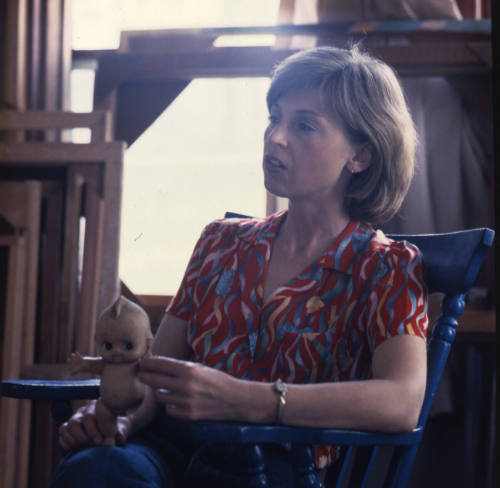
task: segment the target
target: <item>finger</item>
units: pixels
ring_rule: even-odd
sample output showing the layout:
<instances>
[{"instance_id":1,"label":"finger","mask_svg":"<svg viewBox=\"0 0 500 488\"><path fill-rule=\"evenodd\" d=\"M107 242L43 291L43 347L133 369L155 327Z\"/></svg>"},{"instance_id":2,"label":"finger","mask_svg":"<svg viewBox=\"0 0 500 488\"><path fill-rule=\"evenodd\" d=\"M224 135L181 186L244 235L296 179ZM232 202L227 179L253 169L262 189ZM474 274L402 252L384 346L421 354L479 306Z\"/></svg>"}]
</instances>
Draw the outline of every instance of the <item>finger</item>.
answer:
<instances>
[{"instance_id":1,"label":"finger","mask_svg":"<svg viewBox=\"0 0 500 488\"><path fill-rule=\"evenodd\" d=\"M74 442L66 437L61 435L60 437L59 435L59 445L66 451L68 451L75 447Z\"/></svg>"},{"instance_id":2,"label":"finger","mask_svg":"<svg viewBox=\"0 0 500 488\"><path fill-rule=\"evenodd\" d=\"M158 402L167 405L174 405L180 408L185 407L189 404L188 400L185 395L180 394L169 390L161 389L162 388L155 390L155 396Z\"/></svg>"},{"instance_id":3,"label":"finger","mask_svg":"<svg viewBox=\"0 0 500 488\"><path fill-rule=\"evenodd\" d=\"M143 372L139 371L137 375L138 379L143 383L152 387L153 388L159 388L163 387L167 388L167 385L171 386L170 384L172 377L162 374L154 372Z\"/></svg>"},{"instance_id":4,"label":"finger","mask_svg":"<svg viewBox=\"0 0 500 488\"><path fill-rule=\"evenodd\" d=\"M83 427L88 437L92 439L95 444L101 444L103 441L103 436L98 428L97 423L95 416L91 414L83 415L82 421Z\"/></svg>"},{"instance_id":5,"label":"finger","mask_svg":"<svg viewBox=\"0 0 500 488\"><path fill-rule=\"evenodd\" d=\"M76 411L72 417L72 419L75 419L80 420L86 415L91 414L89 415L94 415L95 413L95 406L96 400L93 400L89 403L87 403L79 407Z\"/></svg>"},{"instance_id":6,"label":"finger","mask_svg":"<svg viewBox=\"0 0 500 488\"><path fill-rule=\"evenodd\" d=\"M165 404L164 408L167 415L178 418L183 419L189 420L190 418L188 414L188 410L177 405L173 404Z\"/></svg>"},{"instance_id":7,"label":"finger","mask_svg":"<svg viewBox=\"0 0 500 488\"><path fill-rule=\"evenodd\" d=\"M91 444L92 442L91 438L87 434L82 424L78 420L72 419L67 423L66 432L69 436L74 439L75 443L80 445L87 444Z\"/></svg>"},{"instance_id":8,"label":"finger","mask_svg":"<svg viewBox=\"0 0 500 488\"><path fill-rule=\"evenodd\" d=\"M74 435L74 430L73 433L67 425L62 425L59 430L59 442L62 447L66 450L70 450L76 448L85 446L92 445L92 440L86 437L81 437Z\"/></svg>"},{"instance_id":9,"label":"finger","mask_svg":"<svg viewBox=\"0 0 500 488\"><path fill-rule=\"evenodd\" d=\"M126 444L126 442L130 428L130 418L123 416L117 417L117 425L118 431L115 438L117 444L122 446Z\"/></svg>"},{"instance_id":10,"label":"finger","mask_svg":"<svg viewBox=\"0 0 500 488\"><path fill-rule=\"evenodd\" d=\"M184 405L176 403L169 403L164 405L164 409L167 415L181 419L193 421L199 420L203 417L200 410L195 408L188 404Z\"/></svg>"},{"instance_id":11,"label":"finger","mask_svg":"<svg viewBox=\"0 0 500 488\"><path fill-rule=\"evenodd\" d=\"M73 437L69 433L67 428L67 424L63 424L59 429L59 443L63 449L68 450L69 450L77 445Z\"/></svg>"},{"instance_id":12,"label":"finger","mask_svg":"<svg viewBox=\"0 0 500 488\"><path fill-rule=\"evenodd\" d=\"M163 373L167 375L176 376L185 374L186 370L196 364L189 361L180 360L163 356L150 356L143 358L140 362L140 371L154 371Z\"/></svg>"},{"instance_id":13,"label":"finger","mask_svg":"<svg viewBox=\"0 0 500 488\"><path fill-rule=\"evenodd\" d=\"M156 389L161 388L176 390L180 389L185 380L178 378L166 375L162 373L154 372L139 372L137 376L140 381Z\"/></svg>"},{"instance_id":14,"label":"finger","mask_svg":"<svg viewBox=\"0 0 500 488\"><path fill-rule=\"evenodd\" d=\"M116 444L119 446L125 446L126 444L126 440L127 438L122 432L118 431L115 438Z\"/></svg>"},{"instance_id":15,"label":"finger","mask_svg":"<svg viewBox=\"0 0 500 488\"><path fill-rule=\"evenodd\" d=\"M63 438L61 437L59 437L59 444L62 448L63 450L68 451L71 449L71 446L67 444Z\"/></svg>"},{"instance_id":16,"label":"finger","mask_svg":"<svg viewBox=\"0 0 500 488\"><path fill-rule=\"evenodd\" d=\"M124 427L123 425L118 424L118 430L116 435L115 438L117 445L124 446L126 443L128 435L128 431L129 431L128 427Z\"/></svg>"}]
</instances>

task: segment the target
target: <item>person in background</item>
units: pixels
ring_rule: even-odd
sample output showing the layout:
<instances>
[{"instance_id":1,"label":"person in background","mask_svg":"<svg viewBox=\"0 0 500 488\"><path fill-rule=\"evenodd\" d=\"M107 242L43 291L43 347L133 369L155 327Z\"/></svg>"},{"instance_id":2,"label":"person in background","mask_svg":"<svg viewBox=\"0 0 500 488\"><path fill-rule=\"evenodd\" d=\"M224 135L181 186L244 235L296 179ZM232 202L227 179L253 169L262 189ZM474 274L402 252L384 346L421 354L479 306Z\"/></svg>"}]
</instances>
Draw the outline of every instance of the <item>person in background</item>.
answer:
<instances>
[{"instance_id":1,"label":"person in background","mask_svg":"<svg viewBox=\"0 0 500 488\"><path fill-rule=\"evenodd\" d=\"M54 475L53 486L198 486L239 486L233 448L214 445L207 449L188 436L183 422L203 419L394 432L409 431L416 426L425 391L426 371L427 296L422 257L418 249L409 243L392 241L373 227L395 215L404 198L413 175L416 138L414 127L399 83L391 67L354 47L347 49L320 47L298 52L275 67L268 93L269 122L264 135L263 167L266 190L289 201L288 209L264 218L221 219L208 224L199 237L178 292L168 307L151 346L152 355L142 359L138 378L149 387L144 403L132 414L119 418L118 447L100 448L103 437L96 426L94 402L80 409L60 429L60 444L68 452ZM285 445L265 446L266 472L272 486L291 486L292 470ZM336 461L337 449L333 446L316 446L316 462L318 471Z\"/></svg>"}]
</instances>

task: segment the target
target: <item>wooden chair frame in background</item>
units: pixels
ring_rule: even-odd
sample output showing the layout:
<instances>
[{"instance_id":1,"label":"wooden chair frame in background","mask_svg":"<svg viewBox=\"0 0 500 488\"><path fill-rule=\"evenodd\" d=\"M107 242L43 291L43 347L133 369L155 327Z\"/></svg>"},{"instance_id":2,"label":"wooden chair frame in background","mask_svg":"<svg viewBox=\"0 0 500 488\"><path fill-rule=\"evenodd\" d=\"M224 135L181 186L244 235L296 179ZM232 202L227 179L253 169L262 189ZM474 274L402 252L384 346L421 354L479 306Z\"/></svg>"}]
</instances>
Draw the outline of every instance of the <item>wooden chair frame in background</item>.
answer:
<instances>
[{"instance_id":1,"label":"wooden chair frame in background","mask_svg":"<svg viewBox=\"0 0 500 488\"><path fill-rule=\"evenodd\" d=\"M39 231L42 190L40 182L31 181L0 183L0 213L6 228L4 233L0 235L0 245L6 249L6 275L4 316L0 318L0 325L3 321L10 327L0 327L2 341L0 341L0 355L2 362L0 369L2 376L21 375L24 366L33 362L35 345L34 334L35 328L38 275ZM16 453L16 463L6 463L3 458L4 452L0 451L0 466L4 467L0 478L5 486L14 486L16 481L19 486L24 486L27 480L29 439L30 435L31 403L26 401L21 405L13 404L9 399L1 398L0 406L0 436Z\"/></svg>"},{"instance_id":2,"label":"wooden chair frame in background","mask_svg":"<svg viewBox=\"0 0 500 488\"><path fill-rule=\"evenodd\" d=\"M99 311L110 303L119 293L118 265L122 166L125 143L110 142L110 115L106 112L85 113L0 111L0 129L6 133L5 142L0 142L0 172L3 181L40 180L44 210L45 232L41 237L40 276L51 277L48 281L39 283L39 300L43 306L38 311L37 324L25 333L8 317L5 326L7 344L4 349L20 343L38 344L37 350L23 354L16 345L12 350L19 353L15 358L8 356L18 368L14 373L12 366L3 368L1 377L50 377L59 376L61 368L70 352L76 348L92 354L95 322ZM1 438L0 457L4 468L0 481L1 485L26 487L30 429L30 411L21 418L17 413L18 404L11 407L2 408L1 423L14 438L21 435L23 450L16 455L9 446L17 444ZM38 479L48 478L52 469L56 440L53 430L50 426L48 404L40 403L35 410L34 425L34 440L37 457L33 461ZM92 135L90 144L77 144L66 142L36 142L43 130L43 139L51 141L63 139L61 130L89 126ZM10 295L7 299L10 308L16 303ZM85 230L83 234L80 224L82 216L85 220ZM24 460L24 468L16 469L20 459ZM83 254L79 270L79 252ZM21 291L18 300L24 297Z\"/></svg>"}]
</instances>

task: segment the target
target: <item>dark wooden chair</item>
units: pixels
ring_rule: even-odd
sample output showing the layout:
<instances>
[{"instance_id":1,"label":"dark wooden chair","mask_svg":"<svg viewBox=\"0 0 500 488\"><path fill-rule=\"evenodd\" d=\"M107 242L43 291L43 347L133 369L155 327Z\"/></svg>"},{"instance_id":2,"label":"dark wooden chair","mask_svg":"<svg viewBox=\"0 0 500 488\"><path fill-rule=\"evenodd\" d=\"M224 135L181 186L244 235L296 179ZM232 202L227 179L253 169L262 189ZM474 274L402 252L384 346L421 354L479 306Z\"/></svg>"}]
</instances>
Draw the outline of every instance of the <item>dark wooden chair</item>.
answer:
<instances>
[{"instance_id":1,"label":"dark wooden chair","mask_svg":"<svg viewBox=\"0 0 500 488\"><path fill-rule=\"evenodd\" d=\"M440 379L452 344L455 338L458 318L462 313L466 304L466 294L473 284L486 253L493 243L494 233L491 229L483 228L442 234L422 235L390 235L392 239L409 241L417 245L424 255L427 272L427 284L429 293L443 293L442 312L433 328L431 337L428 343L428 371L426 393L417 427L412 432L396 434L333 429L303 428L277 425L252 425L227 422L202 421L189 424L193 435L202 440L213 442L235 443L241 445L241 452L238 457L246 460L244 468L248 475L248 487L268 487L265 474L260 443L291 443L297 487L320 487L321 482L314 469L313 445L343 445L343 459L332 467L326 478L328 486L345 487L366 487L378 451L381 446L393 446L392 457L382 480L378 480L378 486L396 487L400 488L406 485ZM76 381L50 381L6 380L1 383L1 395L17 398L53 400L53 412L57 422L62 421L71 414L69 399L96 398L99 393L98 380ZM239 214L226 214L233 217Z\"/></svg>"}]
</instances>

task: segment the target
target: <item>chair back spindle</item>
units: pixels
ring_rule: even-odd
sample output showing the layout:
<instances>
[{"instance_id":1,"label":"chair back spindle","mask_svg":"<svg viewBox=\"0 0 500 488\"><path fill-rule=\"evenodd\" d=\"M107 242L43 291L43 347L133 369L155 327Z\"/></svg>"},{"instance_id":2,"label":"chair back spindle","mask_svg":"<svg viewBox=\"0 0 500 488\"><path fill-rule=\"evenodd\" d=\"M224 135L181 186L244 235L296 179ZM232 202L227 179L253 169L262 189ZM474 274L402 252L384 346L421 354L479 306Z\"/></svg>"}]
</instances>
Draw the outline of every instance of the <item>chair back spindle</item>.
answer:
<instances>
[{"instance_id":1,"label":"chair back spindle","mask_svg":"<svg viewBox=\"0 0 500 488\"><path fill-rule=\"evenodd\" d=\"M438 318L432 332L428 347L428 370L426 392L418 423L419 427L425 425L450 351L453 342L456 336L456 330L458 326L458 317L463 313L465 306L465 294L459 294L457 295L445 297L442 302L442 313Z\"/></svg>"}]
</instances>

